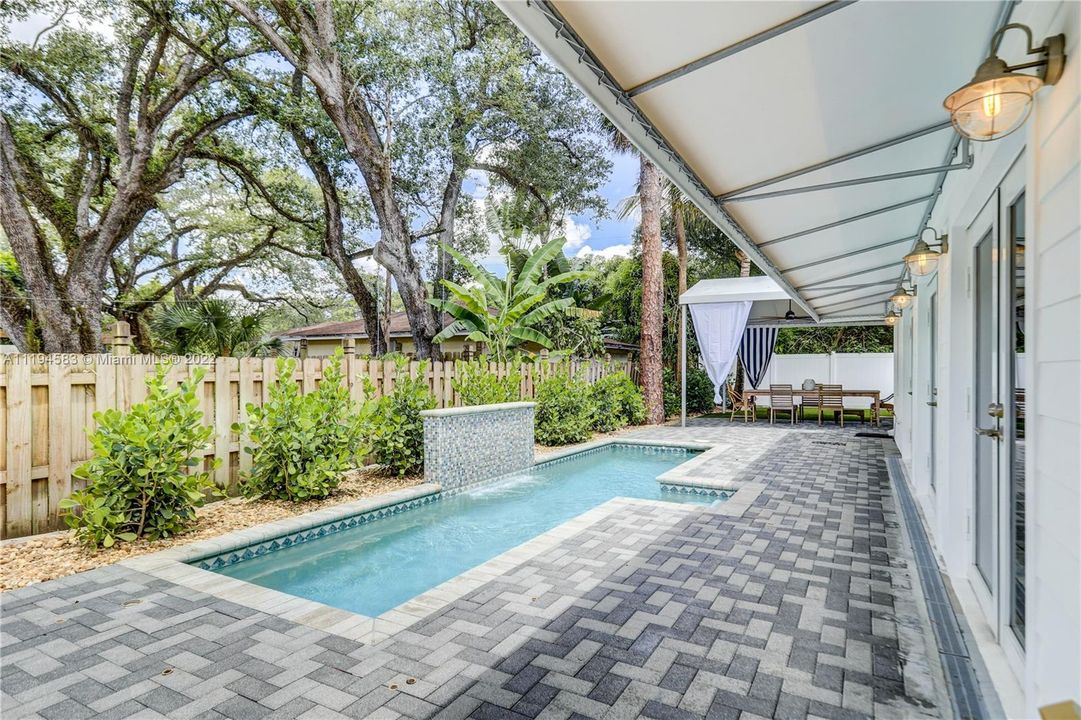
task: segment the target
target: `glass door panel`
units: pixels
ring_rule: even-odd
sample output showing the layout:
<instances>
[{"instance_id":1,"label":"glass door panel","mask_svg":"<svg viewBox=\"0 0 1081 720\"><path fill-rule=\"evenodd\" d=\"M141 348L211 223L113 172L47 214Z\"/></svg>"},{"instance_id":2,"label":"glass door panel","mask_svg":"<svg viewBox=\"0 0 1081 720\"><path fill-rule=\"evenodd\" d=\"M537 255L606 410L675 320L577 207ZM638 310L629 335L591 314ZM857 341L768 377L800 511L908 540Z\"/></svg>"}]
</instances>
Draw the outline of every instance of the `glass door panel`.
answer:
<instances>
[{"instance_id":1,"label":"glass door panel","mask_svg":"<svg viewBox=\"0 0 1081 720\"><path fill-rule=\"evenodd\" d=\"M991 593L995 596L996 530L995 496L998 486L997 472L999 447L990 421L997 422L988 417L987 410L998 398L997 375L998 336L997 329L996 236L991 229L981 239L975 247L974 277L975 325L975 380L973 417L976 431L975 494L975 564Z\"/></svg>"},{"instance_id":2,"label":"glass door panel","mask_svg":"<svg viewBox=\"0 0 1081 720\"><path fill-rule=\"evenodd\" d=\"M1009 523L1010 527L1009 590L1009 624L1020 644L1024 647L1025 611L1025 390L1024 384L1025 338L1025 195L1023 191L1009 209L1009 295L1007 302L1009 323L1006 330L1010 348L1007 385L1010 390L1008 400L1011 404L1007 419L1007 436L1009 440Z\"/></svg>"}]
</instances>

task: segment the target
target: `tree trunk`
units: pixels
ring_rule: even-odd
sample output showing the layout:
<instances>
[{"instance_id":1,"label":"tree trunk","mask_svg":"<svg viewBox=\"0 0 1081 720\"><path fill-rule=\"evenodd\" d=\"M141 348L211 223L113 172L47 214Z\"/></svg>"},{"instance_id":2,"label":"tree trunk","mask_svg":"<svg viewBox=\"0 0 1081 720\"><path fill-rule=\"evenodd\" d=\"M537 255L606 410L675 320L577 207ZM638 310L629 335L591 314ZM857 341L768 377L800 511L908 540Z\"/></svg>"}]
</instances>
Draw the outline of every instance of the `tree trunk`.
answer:
<instances>
[{"instance_id":1,"label":"tree trunk","mask_svg":"<svg viewBox=\"0 0 1081 720\"><path fill-rule=\"evenodd\" d=\"M742 250L736 249L736 255L740 266L739 277L750 277L751 262L749 255ZM744 389L744 369L737 354L736 363L736 372L734 380L734 390L736 394L742 397Z\"/></svg>"},{"instance_id":2,"label":"tree trunk","mask_svg":"<svg viewBox=\"0 0 1081 720\"><path fill-rule=\"evenodd\" d=\"M671 209L676 241L678 261L677 297L685 292L687 288L687 267L688 263L687 242L684 213L678 200L672 202ZM685 345L686 339L683 333L678 331L676 366L675 374L678 385L682 382L683 360L686 349Z\"/></svg>"},{"instance_id":3,"label":"tree trunk","mask_svg":"<svg viewBox=\"0 0 1081 720\"><path fill-rule=\"evenodd\" d=\"M31 320L41 334L43 352L51 353L83 353L98 352L100 341L102 283L100 275L94 275L94 266L83 262L70 263L63 274L56 272L46 240L38 228L24 200L26 179L7 120L0 116L0 224L5 232L25 284L27 307L20 310L11 299L5 299L13 306L0 314L5 333L15 342L27 346Z\"/></svg>"},{"instance_id":4,"label":"tree trunk","mask_svg":"<svg viewBox=\"0 0 1081 720\"><path fill-rule=\"evenodd\" d=\"M640 159L640 201L642 256L642 309L640 347L640 360L644 398L647 410L647 422L655 424L664 422L662 347L663 321L663 281L661 231L661 184L659 170L643 155Z\"/></svg>"}]
</instances>

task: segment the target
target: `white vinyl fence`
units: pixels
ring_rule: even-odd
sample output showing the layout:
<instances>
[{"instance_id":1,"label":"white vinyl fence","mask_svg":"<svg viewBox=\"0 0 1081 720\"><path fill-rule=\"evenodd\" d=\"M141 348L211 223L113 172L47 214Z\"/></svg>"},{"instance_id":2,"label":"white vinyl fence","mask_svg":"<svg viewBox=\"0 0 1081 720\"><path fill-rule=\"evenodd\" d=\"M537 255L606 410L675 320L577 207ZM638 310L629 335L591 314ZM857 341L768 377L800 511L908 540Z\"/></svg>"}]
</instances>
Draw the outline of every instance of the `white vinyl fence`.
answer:
<instances>
[{"instance_id":1,"label":"white vinyl fence","mask_svg":"<svg viewBox=\"0 0 1081 720\"><path fill-rule=\"evenodd\" d=\"M775 354L772 358L765 377L760 384L760 389L768 389L770 384L789 384L799 389L807 379L824 384L839 384L851 390L879 390L883 399L894 392L894 353L832 353L828 354L803 354L783 355ZM872 402L869 398L852 398L845 401L847 406L855 408L868 408ZM758 398L758 404L768 406L768 397Z\"/></svg>"}]
</instances>

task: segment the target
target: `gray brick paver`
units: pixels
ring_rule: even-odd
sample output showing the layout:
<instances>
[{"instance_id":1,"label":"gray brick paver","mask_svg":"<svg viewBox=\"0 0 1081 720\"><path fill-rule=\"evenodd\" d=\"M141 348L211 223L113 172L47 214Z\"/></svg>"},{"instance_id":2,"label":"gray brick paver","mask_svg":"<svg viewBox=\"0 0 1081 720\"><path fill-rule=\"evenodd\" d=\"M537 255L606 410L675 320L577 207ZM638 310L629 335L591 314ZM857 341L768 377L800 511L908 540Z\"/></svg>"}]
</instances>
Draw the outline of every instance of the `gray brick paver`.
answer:
<instances>
[{"instance_id":1,"label":"gray brick paver","mask_svg":"<svg viewBox=\"0 0 1081 720\"><path fill-rule=\"evenodd\" d=\"M737 518L706 507L637 502L603 517L573 538L518 564L374 647L231 603L117 565L4 594L2 681L6 718L112 717L245 718L433 717L780 718L934 715L937 698L911 697L899 668L909 666L898 628L919 620L895 617L899 607L911 607L910 558L905 556L883 459L893 446L834 430L794 430L701 422L689 429L662 427L639 430L638 437L665 440L696 438L730 447L694 473L712 480L764 483L762 494Z\"/></svg>"}]
</instances>

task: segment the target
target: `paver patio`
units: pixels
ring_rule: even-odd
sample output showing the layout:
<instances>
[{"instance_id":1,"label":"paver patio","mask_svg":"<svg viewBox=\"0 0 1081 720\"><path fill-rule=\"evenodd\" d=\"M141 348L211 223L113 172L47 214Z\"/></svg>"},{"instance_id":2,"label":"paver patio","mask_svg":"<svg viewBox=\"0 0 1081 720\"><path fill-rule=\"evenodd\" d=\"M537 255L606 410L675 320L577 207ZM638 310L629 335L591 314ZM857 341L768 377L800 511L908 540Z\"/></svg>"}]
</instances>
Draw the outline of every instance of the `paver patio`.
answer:
<instances>
[{"instance_id":1,"label":"paver patio","mask_svg":"<svg viewBox=\"0 0 1081 720\"><path fill-rule=\"evenodd\" d=\"M635 437L720 443L729 448L702 470L715 478L766 485L742 517L724 515L702 506L614 499L585 530L534 557L510 564L502 575L376 645L366 645L213 597L118 565L2 594L2 706L4 718L366 718L570 718L903 717L940 715L947 707L929 629L884 462L896 450L890 440L856 438L853 430L745 426L705 420L685 429L668 427L639 430Z\"/></svg>"}]
</instances>

